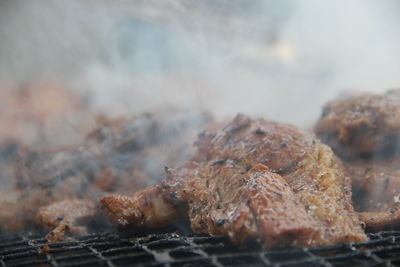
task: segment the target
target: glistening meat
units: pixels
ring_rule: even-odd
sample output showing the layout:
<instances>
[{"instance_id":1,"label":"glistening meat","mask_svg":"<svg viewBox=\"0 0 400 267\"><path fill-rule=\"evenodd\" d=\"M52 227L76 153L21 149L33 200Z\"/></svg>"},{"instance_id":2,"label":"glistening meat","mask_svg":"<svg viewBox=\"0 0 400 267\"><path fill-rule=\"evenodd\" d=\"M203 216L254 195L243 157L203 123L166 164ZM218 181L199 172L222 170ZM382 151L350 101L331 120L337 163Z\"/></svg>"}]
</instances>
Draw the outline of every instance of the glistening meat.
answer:
<instances>
[{"instance_id":1,"label":"glistening meat","mask_svg":"<svg viewBox=\"0 0 400 267\"><path fill-rule=\"evenodd\" d=\"M325 142L331 145L334 150L344 159L346 170L353 180L353 199L355 207L359 214L361 220L365 222L368 229L377 231L382 229L400 226L400 169L399 152L400 110L400 90L391 90L383 94L364 93L347 97L341 97L330 102L324 107L324 111L315 128L316 134Z\"/></svg>"},{"instance_id":2,"label":"glistening meat","mask_svg":"<svg viewBox=\"0 0 400 267\"><path fill-rule=\"evenodd\" d=\"M15 169L15 185L11 194L0 196L0 207L3 211L0 215L0 230L15 232L31 229L35 224L35 218L40 208L64 200L73 201L77 199L95 201L105 192L114 192L123 193L127 190L136 191L154 183L162 178L163 163L180 164L189 158L190 148L189 144L193 141L195 134L210 118L207 114L199 112L183 112L182 110L170 109L162 112L112 120L104 119L100 120L96 128L88 134L85 140L82 144L50 150L21 149L18 153L17 162L13 162ZM53 223L49 224L46 220L40 219L36 223L46 228L59 227ZM61 209L50 208L48 212L59 211ZM71 206L73 202L65 202L66 206ZM40 218L50 218L46 215Z\"/></svg>"},{"instance_id":3,"label":"glistening meat","mask_svg":"<svg viewBox=\"0 0 400 267\"><path fill-rule=\"evenodd\" d=\"M264 120L253 120L243 115L239 115L218 133L202 133L196 143L197 151L191 161L177 168L166 168L166 179L159 184L139 192L130 197L111 195L101 199L102 209L117 228L135 230L165 226L187 217L194 232L215 235L229 236L232 241L238 244L244 244L251 240L258 240L266 247L299 246L319 246L330 245L342 242L354 242L368 240L353 209L351 198L351 180L346 175L342 164L328 147L313 137L303 133L290 125Z\"/></svg>"}]
</instances>

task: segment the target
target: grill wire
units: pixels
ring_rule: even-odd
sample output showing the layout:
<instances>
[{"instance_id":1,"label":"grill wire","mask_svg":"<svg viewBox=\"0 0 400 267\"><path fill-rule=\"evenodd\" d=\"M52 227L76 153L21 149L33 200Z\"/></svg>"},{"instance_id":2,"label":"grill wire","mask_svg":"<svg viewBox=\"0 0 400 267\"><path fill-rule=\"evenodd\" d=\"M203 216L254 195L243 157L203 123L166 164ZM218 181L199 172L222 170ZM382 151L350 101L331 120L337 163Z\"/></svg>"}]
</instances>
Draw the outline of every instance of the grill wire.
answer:
<instances>
[{"instance_id":1,"label":"grill wire","mask_svg":"<svg viewBox=\"0 0 400 267\"><path fill-rule=\"evenodd\" d=\"M370 241L362 243L347 243L329 247L275 250L266 251L256 247L239 248L233 245L225 238L193 235L184 235L174 232L159 234L149 234L142 236L120 236L114 233L98 233L79 237L76 241L54 243L47 246L44 236L37 233L31 233L15 235L5 234L0 235L0 266L7 266L128 266L235 266L247 265L254 266L370 266L400 266L400 231L389 231L376 234L369 234Z\"/></svg>"}]
</instances>

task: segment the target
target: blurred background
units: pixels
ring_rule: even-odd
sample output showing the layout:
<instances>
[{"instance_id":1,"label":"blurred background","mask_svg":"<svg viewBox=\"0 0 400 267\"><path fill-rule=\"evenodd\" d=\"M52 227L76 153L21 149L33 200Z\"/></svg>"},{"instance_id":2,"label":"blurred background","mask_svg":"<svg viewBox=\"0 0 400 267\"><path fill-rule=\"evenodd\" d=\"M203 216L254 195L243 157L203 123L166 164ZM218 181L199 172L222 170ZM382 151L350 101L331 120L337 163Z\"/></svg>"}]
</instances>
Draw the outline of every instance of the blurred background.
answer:
<instances>
[{"instance_id":1,"label":"blurred background","mask_svg":"<svg viewBox=\"0 0 400 267\"><path fill-rule=\"evenodd\" d=\"M75 142L76 129L89 129L97 111L113 116L149 111L169 106L208 110L218 118L230 117L239 112L292 123L302 127L310 127L318 117L323 104L346 90L383 91L400 85L400 3L394 0L374 1L353 0L349 1L285 0L280 1L262 0L125 0L118 1L92 0L45 0L41 1L1 0L0 5L0 108L1 115L0 130L11 135L26 133L26 125L34 118L41 119L41 127L69 137L61 144ZM8 126L22 116L25 124L14 129ZM31 137L25 137L28 144ZM30 112L23 112L29 107Z\"/></svg>"}]
</instances>

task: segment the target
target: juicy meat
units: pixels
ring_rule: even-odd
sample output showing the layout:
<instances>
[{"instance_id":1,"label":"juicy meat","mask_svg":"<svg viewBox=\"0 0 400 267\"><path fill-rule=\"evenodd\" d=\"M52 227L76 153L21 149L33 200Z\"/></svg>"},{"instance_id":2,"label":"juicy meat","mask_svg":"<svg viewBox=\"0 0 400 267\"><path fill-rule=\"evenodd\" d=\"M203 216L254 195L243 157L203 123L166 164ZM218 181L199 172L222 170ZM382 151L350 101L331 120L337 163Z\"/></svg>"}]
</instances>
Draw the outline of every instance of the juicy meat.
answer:
<instances>
[{"instance_id":1,"label":"juicy meat","mask_svg":"<svg viewBox=\"0 0 400 267\"><path fill-rule=\"evenodd\" d=\"M57 242L69 240L73 235L83 235L88 233L86 226L90 221L93 222L99 218L99 211L94 202L86 200L80 200L77 199L73 200L66 200L54 203L40 208L36 218L36 223L46 229L51 231L46 235L46 239L50 242Z\"/></svg>"},{"instance_id":2,"label":"juicy meat","mask_svg":"<svg viewBox=\"0 0 400 267\"><path fill-rule=\"evenodd\" d=\"M353 197L355 209L359 211L382 211L390 209L396 204L400 202L400 160L377 159L375 160L359 159L359 160L346 163L346 168L353 180Z\"/></svg>"},{"instance_id":3,"label":"juicy meat","mask_svg":"<svg viewBox=\"0 0 400 267\"><path fill-rule=\"evenodd\" d=\"M128 227L131 228L134 223L134 230L141 230L164 227L168 226L179 219L179 207L173 203L166 202L162 194L162 189L158 186L153 186L136 193L133 198L119 195L111 195L103 199L102 203L106 202L107 207L104 211L112 223L121 230L123 230Z\"/></svg>"},{"instance_id":4,"label":"juicy meat","mask_svg":"<svg viewBox=\"0 0 400 267\"><path fill-rule=\"evenodd\" d=\"M287 182L278 174L272 173L265 165L259 164L248 170L235 164L234 162L229 160L220 166L214 165L208 165L200 172L207 175L207 181L202 181L201 177L197 177L184 188L181 197L189 202L188 213L193 231L197 233L204 233L229 236L234 243L243 244L253 239L260 238L266 247L272 247L289 245L296 246L307 246L317 231L306 211L305 207L291 189ZM171 180L179 176L181 181L186 175L187 169L183 172L173 174L170 169Z\"/></svg>"},{"instance_id":5,"label":"juicy meat","mask_svg":"<svg viewBox=\"0 0 400 267\"><path fill-rule=\"evenodd\" d=\"M365 222L367 229L371 231L379 231L383 229L390 229L394 227L398 227L400 224L400 204L395 204L392 208L385 210L381 211L367 212L369 211L359 212L358 214L361 221Z\"/></svg>"},{"instance_id":6,"label":"juicy meat","mask_svg":"<svg viewBox=\"0 0 400 267\"><path fill-rule=\"evenodd\" d=\"M194 135L210 118L205 113L185 112L178 110L169 110L158 113L112 120L101 119L97 128L90 132L83 144L51 150L44 150L20 149L15 170L16 185L14 189L18 194L14 202L0 200L0 208L5 207L10 211L5 215L0 212L0 229L11 229L7 225L10 218L14 216L13 220L18 220L18 227L10 227L17 232L33 226L35 217L39 207L67 199L82 199L95 200L105 192L115 192L122 193L136 191L161 180L163 173L163 164L178 164L189 158L190 149L186 149L194 139ZM19 216L22 210L28 216Z\"/></svg>"},{"instance_id":7,"label":"juicy meat","mask_svg":"<svg viewBox=\"0 0 400 267\"><path fill-rule=\"evenodd\" d=\"M27 193L20 190L16 185L15 173L19 150L24 146L28 145L33 148L38 149L43 147L60 146L67 143L81 141L87 131L93 127L94 115L93 110L83 95L52 83L40 82L27 84L18 88L2 87L0 91L1 104L0 109L0 182L0 230L11 231L18 231L25 229L27 225L32 226L36 212L32 209L48 202L44 200L47 196L35 190L29 193L29 201L25 201Z\"/></svg>"},{"instance_id":8,"label":"juicy meat","mask_svg":"<svg viewBox=\"0 0 400 267\"><path fill-rule=\"evenodd\" d=\"M390 159L360 159L346 163L346 169L351 176L353 181L353 199L355 210L359 212L360 219L365 223L368 230L377 231L384 229L389 229L400 226L400 213L398 210L400 203L400 163L398 159L390 157Z\"/></svg>"},{"instance_id":9,"label":"juicy meat","mask_svg":"<svg viewBox=\"0 0 400 267\"><path fill-rule=\"evenodd\" d=\"M368 156L381 152L387 153L396 148L393 144L397 144L400 128L400 90L392 90L382 94L376 94L366 93L354 96L344 96L325 105L322 115L316 125L315 130L318 137L324 142L331 146L339 155L347 157L352 157L361 155Z\"/></svg>"},{"instance_id":10,"label":"juicy meat","mask_svg":"<svg viewBox=\"0 0 400 267\"><path fill-rule=\"evenodd\" d=\"M317 135L326 142L345 159L346 170L352 178L354 207L359 213L360 218L369 230L378 230L386 228L391 228L400 224L400 213L398 207L400 200L400 161L398 155L398 149L400 125L400 90L393 90L380 95L376 94L368 94L338 99L327 104L320 119L315 128Z\"/></svg>"},{"instance_id":11,"label":"juicy meat","mask_svg":"<svg viewBox=\"0 0 400 267\"><path fill-rule=\"evenodd\" d=\"M33 82L17 87L2 87L0 91L1 106L0 107L0 141L1 145L5 141L12 141L17 143L34 147L35 149L47 147L56 147L77 142L81 142L86 133L95 126L94 123L95 114L93 106L88 101L87 96L72 90L50 82Z\"/></svg>"},{"instance_id":12,"label":"juicy meat","mask_svg":"<svg viewBox=\"0 0 400 267\"><path fill-rule=\"evenodd\" d=\"M353 209L351 199L350 180L345 174L341 163L329 148L310 136L305 135L292 126L264 120L255 121L243 115L239 115L221 131L215 134L205 133L201 134L197 143L198 150L192 161L174 169L166 168L166 178L161 184L137 193L132 197L108 196L101 199L101 206L114 225L124 229L139 230L145 227L151 228L158 225L167 225L183 216L177 216L181 210L186 212L194 232L229 236L234 243L243 244L253 239L259 240L266 247L289 246L314 246L335 244L341 242L365 241L367 238ZM158 209L171 217L147 216L147 213L157 213ZM156 199L150 196L155 192L160 193ZM139 202L138 198L148 200Z\"/></svg>"}]
</instances>

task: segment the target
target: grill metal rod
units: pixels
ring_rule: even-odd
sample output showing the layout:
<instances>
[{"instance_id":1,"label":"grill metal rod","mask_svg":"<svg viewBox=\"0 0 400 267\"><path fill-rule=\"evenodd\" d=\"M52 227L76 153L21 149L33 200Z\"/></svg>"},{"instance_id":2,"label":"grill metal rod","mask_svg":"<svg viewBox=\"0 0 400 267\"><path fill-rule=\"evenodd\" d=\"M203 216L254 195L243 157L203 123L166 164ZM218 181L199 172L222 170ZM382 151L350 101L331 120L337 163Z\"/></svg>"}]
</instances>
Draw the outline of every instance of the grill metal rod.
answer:
<instances>
[{"instance_id":1,"label":"grill metal rod","mask_svg":"<svg viewBox=\"0 0 400 267\"><path fill-rule=\"evenodd\" d=\"M34 265L49 266L123 266L131 265L144 266L231 266L237 265L266 266L395 266L400 265L400 231L389 231L376 234L369 234L370 241L362 243L347 243L330 247L276 250L264 251L257 247L239 248L233 245L225 238L193 235L184 235L174 232L159 234L120 236L114 233L98 233L79 237L77 241L54 243L47 246L46 241L39 233L31 233L15 235L4 234L0 236L0 266L30 266Z\"/></svg>"}]
</instances>

